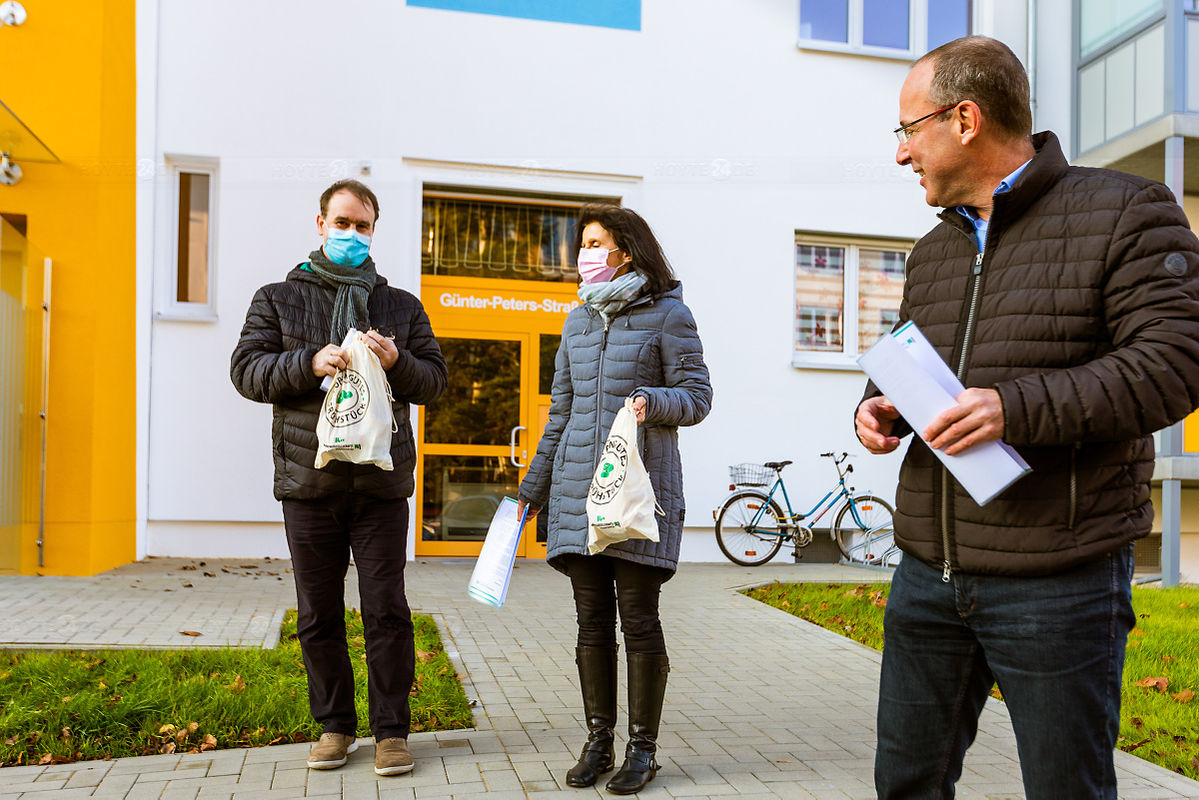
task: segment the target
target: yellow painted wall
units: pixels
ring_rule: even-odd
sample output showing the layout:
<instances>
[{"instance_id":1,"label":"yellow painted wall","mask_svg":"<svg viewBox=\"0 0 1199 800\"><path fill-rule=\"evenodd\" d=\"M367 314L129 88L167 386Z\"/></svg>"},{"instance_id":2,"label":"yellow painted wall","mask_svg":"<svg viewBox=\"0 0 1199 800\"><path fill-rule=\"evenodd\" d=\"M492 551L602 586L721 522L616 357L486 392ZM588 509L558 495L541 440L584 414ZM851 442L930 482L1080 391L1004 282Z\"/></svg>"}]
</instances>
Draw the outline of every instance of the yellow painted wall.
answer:
<instances>
[{"instance_id":1,"label":"yellow painted wall","mask_svg":"<svg viewBox=\"0 0 1199 800\"><path fill-rule=\"evenodd\" d=\"M0 99L60 157L59 164L20 163L25 175L15 187L0 186L0 212L27 216L31 282L40 288L42 256L53 259L45 566L36 567L37 479L25 481L31 492L21 546L21 571L76 575L92 574L135 559L135 492L135 75L134 0L25 0L29 16L23 26L0 28ZM40 438L27 437L27 446L40 447ZM30 348L40 363L40 341Z\"/></svg>"}]
</instances>

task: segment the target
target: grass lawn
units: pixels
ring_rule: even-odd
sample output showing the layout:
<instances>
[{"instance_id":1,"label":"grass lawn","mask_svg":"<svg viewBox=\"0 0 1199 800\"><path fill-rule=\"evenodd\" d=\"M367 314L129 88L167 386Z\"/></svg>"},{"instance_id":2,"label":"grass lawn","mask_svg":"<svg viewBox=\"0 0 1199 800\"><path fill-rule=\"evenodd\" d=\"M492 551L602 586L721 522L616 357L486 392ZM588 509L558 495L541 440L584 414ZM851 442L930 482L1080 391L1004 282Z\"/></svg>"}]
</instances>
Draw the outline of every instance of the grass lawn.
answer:
<instances>
[{"instance_id":1,"label":"grass lawn","mask_svg":"<svg viewBox=\"0 0 1199 800\"><path fill-rule=\"evenodd\" d=\"M296 614L288 611L276 650L221 649L160 650L0 651L0 763L6 766L267 745L315 740L322 732L309 715L305 672L296 633ZM416 632L416 680L411 698L413 732L471 727L473 723L467 700L430 616L413 616ZM357 611L347 611L346 619L355 678L359 736L367 736L366 668L361 617Z\"/></svg>"},{"instance_id":2,"label":"grass lawn","mask_svg":"<svg viewBox=\"0 0 1199 800\"><path fill-rule=\"evenodd\" d=\"M1133 587L1133 602L1138 624L1129 636L1124 675L1119 748L1186 776L1199 779L1199 645L1199 587L1184 587L1169 589ZM883 617L889 584L783 584L778 582L746 591L749 596L877 649L882 649Z\"/></svg>"}]
</instances>

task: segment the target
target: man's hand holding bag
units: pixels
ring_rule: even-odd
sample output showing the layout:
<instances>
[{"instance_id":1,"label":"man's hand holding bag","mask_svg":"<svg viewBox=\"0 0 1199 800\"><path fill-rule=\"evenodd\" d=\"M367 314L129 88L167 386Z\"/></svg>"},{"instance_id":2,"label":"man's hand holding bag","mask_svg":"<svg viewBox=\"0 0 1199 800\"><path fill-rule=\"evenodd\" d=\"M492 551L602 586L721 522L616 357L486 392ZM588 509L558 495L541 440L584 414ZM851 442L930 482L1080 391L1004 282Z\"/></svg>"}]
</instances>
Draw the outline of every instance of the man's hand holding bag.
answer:
<instances>
[{"instance_id":1,"label":"man's hand holding bag","mask_svg":"<svg viewBox=\"0 0 1199 800\"><path fill-rule=\"evenodd\" d=\"M363 340L363 335L351 327L342 346L348 353L347 368L338 371L326 395L316 427L318 446L314 467L322 468L332 460L374 465L389 471L393 469L390 451L392 434L397 430L393 414L390 386L378 358Z\"/></svg>"},{"instance_id":2,"label":"man's hand holding bag","mask_svg":"<svg viewBox=\"0 0 1199 800\"><path fill-rule=\"evenodd\" d=\"M632 398L626 398L624 407L617 413L590 486L587 502L588 525L588 552L593 555L600 552L611 543L637 538L660 541L656 518L657 504L650 478L637 447L637 421Z\"/></svg>"}]
</instances>

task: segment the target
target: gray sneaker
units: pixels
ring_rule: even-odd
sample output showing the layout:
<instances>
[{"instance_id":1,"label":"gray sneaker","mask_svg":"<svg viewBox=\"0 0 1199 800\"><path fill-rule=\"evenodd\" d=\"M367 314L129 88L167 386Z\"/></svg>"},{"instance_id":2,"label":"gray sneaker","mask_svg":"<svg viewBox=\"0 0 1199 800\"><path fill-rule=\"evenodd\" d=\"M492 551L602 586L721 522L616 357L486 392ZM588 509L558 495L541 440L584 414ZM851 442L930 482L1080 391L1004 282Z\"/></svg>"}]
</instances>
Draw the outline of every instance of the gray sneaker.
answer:
<instances>
[{"instance_id":1,"label":"gray sneaker","mask_svg":"<svg viewBox=\"0 0 1199 800\"><path fill-rule=\"evenodd\" d=\"M377 741L374 766L376 774L385 776L406 773L412 771L414 767L414 762L405 738L392 737Z\"/></svg>"},{"instance_id":2,"label":"gray sneaker","mask_svg":"<svg viewBox=\"0 0 1199 800\"><path fill-rule=\"evenodd\" d=\"M307 758L307 767L311 769L332 769L340 767L346 763L348 755L357 749L358 745L356 736L329 732L325 732L312 748Z\"/></svg>"}]
</instances>

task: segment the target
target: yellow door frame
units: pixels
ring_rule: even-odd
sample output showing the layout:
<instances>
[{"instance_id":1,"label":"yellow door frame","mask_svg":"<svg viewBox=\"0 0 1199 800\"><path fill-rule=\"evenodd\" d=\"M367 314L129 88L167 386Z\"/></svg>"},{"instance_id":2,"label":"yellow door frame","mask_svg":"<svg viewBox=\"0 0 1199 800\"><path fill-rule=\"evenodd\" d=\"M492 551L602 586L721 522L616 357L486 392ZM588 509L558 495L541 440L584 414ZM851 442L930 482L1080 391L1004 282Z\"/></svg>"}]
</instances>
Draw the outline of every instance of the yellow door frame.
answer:
<instances>
[{"instance_id":1,"label":"yellow door frame","mask_svg":"<svg viewBox=\"0 0 1199 800\"><path fill-rule=\"evenodd\" d=\"M534 453L546 420L551 396L540 393L540 336L559 335L567 313L578 304L575 284L567 283L423 275L421 297L438 339L479 339L517 341L521 343L520 403L518 424L524 428L518 435L516 457L524 466L519 468L518 479L523 479ZM509 445L480 445L432 444L425 442L425 410L420 408L417 421L418 458L414 510L417 557L473 557L478 555L482 542L423 541L422 535L424 455L470 455L511 457ZM526 524L517 555L524 558L546 558L546 543L537 541L535 522ZM447 365L452 374L454 364Z\"/></svg>"}]
</instances>

